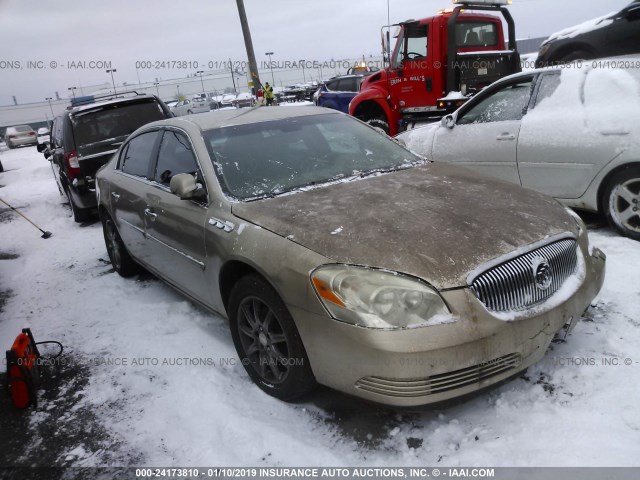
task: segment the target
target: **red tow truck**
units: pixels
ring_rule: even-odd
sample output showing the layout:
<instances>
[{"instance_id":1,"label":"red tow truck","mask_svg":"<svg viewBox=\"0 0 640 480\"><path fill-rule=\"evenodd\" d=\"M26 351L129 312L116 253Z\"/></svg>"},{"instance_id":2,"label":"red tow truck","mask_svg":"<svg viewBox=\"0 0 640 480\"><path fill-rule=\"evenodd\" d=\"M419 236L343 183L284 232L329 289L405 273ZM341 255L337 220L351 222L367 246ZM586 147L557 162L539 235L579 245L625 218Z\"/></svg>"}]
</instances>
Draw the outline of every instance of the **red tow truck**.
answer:
<instances>
[{"instance_id":1,"label":"red tow truck","mask_svg":"<svg viewBox=\"0 0 640 480\"><path fill-rule=\"evenodd\" d=\"M520 58L516 46L514 21L506 7L512 0L453 0L454 8L440 11L434 16L418 20L409 20L393 26L398 28L394 50L390 51L390 26L382 28L383 55L388 66L367 78L362 84L359 94L354 97L349 106L349 113L392 136L400 132L410 123L441 116L456 109L478 91L502 77L521 71ZM503 17L508 27L508 49L503 30ZM500 12L502 16L471 12L476 11Z\"/></svg>"}]
</instances>

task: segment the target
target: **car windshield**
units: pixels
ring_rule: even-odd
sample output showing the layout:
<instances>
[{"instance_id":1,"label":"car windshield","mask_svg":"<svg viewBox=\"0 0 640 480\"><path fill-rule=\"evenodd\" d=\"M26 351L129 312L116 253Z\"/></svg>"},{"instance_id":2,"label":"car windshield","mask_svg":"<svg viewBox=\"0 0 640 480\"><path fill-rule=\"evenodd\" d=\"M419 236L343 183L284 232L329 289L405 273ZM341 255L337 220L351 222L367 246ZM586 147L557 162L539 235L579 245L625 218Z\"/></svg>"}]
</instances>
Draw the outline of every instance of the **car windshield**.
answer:
<instances>
[{"instance_id":1,"label":"car windshield","mask_svg":"<svg viewBox=\"0 0 640 480\"><path fill-rule=\"evenodd\" d=\"M16 132L28 132L32 130L31 127L27 126L17 126L13 128L15 128Z\"/></svg>"},{"instance_id":2,"label":"car windshield","mask_svg":"<svg viewBox=\"0 0 640 480\"><path fill-rule=\"evenodd\" d=\"M72 121L74 128L74 135L77 143L87 145L128 135L141 126L154 121L166 118L159 104L154 101L107 105L98 107L94 110L83 111L74 115Z\"/></svg>"},{"instance_id":3,"label":"car windshield","mask_svg":"<svg viewBox=\"0 0 640 480\"><path fill-rule=\"evenodd\" d=\"M312 186L407 168L425 161L371 128L344 115L324 114L290 118L281 120L226 127L204 132L204 137L215 167L221 186L229 196L246 201L275 196L287 192Z\"/></svg>"}]
</instances>

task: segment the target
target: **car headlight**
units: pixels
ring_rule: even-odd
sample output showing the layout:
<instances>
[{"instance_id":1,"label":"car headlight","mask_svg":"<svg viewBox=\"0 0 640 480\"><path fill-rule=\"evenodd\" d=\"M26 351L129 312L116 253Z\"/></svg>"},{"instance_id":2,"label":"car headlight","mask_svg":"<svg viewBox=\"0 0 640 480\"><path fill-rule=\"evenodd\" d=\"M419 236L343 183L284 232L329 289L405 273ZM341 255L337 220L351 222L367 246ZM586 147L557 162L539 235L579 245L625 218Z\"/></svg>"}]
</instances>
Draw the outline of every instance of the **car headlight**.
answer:
<instances>
[{"instance_id":1,"label":"car headlight","mask_svg":"<svg viewBox=\"0 0 640 480\"><path fill-rule=\"evenodd\" d=\"M316 292L329 313L334 318L351 324L380 329L398 329L426 325L436 317L442 315L449 316L450 312L440 295L425 283L399 273L364 267L344 265L326 265L318 268L311 273L311 282Z\"/></svg>"}]
</instances>

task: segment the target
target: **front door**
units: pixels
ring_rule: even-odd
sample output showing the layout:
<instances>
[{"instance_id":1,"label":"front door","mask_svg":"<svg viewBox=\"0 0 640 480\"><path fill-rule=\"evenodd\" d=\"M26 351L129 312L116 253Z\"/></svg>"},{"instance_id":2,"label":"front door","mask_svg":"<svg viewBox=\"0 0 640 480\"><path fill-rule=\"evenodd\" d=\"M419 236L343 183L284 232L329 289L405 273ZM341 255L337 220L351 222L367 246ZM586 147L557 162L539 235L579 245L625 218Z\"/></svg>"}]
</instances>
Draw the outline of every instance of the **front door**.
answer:
<instances>
[{"instance_id":1,"label":"front door","mask_svg":"<svg viewBox=\"0 0 640 480\"><path fill-rule=\"evenodd\" d=\"M210 303L212 293L205 276L205 228L207 220L207 203L204 197L198 200L182 200L169 190L170 179L178 173L188 173L196 176L204 188L204 180L195 156L191 142L185 133L177 130L167 129L163 135L159 150L157 163L152 182L153 188L148 189L145 199L144 218L150 253L150 266L173 284L178 285L188 294L203 302Z\"/></svg>"},{"instance_id":2,"label":"front door","mask_svg":"<svg viewBox=\"0 0 640 480\"><path fill-rule=\"evenodd\" d=\"M520 184L517 162L517 146L521 123L530 99L532 78L525 77L480 95L460 110L453 128L440 127L436 131L433 148L433 160L456 163L472 169L480 173L514 183Z\"/></svg>"}]
</instances>

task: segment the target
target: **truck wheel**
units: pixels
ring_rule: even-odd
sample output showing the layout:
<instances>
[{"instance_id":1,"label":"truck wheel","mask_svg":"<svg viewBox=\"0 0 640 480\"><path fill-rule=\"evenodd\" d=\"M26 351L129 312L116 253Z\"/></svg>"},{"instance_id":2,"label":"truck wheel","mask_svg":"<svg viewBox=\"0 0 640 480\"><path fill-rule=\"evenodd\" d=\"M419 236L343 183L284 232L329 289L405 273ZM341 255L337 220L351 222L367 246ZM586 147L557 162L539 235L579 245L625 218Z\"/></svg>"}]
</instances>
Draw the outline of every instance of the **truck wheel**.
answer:
<instances>
[{"instance_id":1,"label":"truck wheel","mask_svg":"<svg viewBox=\"0 0 640 480\"><path fill-rule=\"evenodd\" d=\"M609 182L604 194L603 205L604 212L609 224L621 234L636 240L640 240L640 168L634 167L622 171L616 174Z\"/></svg>"},{"instance_id":2,"label":"truck wheel","mask_svg":"<svg viewBox=\"0 0 640 480\"><path fill-rule=\"evenodd\" d=\"M234 286L231 292L228 311L232 338L238 354L246 371L256 385L268 394L285 401L293 400L312 390L316 384L303 344L291 315L275 290L263 279L259 275L251 274L240 279Z\"/></svg>"},{"instance_id":3,"label":"truck wheel","mask_svg":"<svg viewBox=\"0 0 640 480\"><path fill-rule=\"evenodd\" d=\"M390 128L388 123L386 119L380 118L372 118L374 119L367 120L366 123L367 123L373 128L386 135L389 135L390 131Z\"/></svg>"},{"instance_id":4,"label":"truck wheel","mask_svg":"<svg viewBox=\"0 0 640 480\"><path fill-rule=\"evenodd\" d=\"M591 59L592 55L588 52L584 50L577 50L568 54L561 58L561 61L567 63L574 61L581 60L587 60Z\"/></svg>"}]
</instances>

